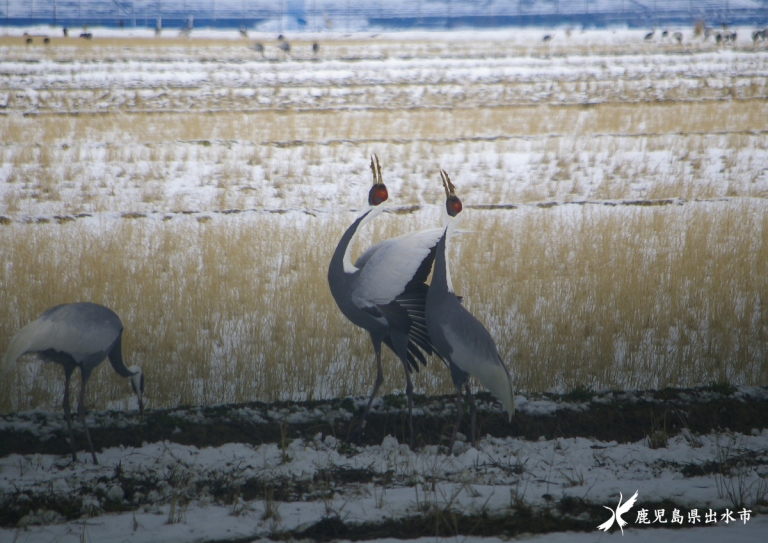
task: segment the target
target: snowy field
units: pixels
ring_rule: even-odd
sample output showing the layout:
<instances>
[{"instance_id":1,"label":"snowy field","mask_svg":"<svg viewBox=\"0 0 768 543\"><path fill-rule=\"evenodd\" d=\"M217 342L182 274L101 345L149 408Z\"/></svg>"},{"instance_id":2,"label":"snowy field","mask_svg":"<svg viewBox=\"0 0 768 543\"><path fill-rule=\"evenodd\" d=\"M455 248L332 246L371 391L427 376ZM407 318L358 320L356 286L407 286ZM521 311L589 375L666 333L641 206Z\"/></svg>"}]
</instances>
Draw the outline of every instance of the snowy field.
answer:
<instances>
[{"instance_id":1,"label":"snowy field","mask_svg":"<svg viewBox=\"0 0 768 543\"><path fill-rule=\"evenodd\" d=\"M622 537L618 531L606 534L594 530L610 517L601 504L615 508L621 494L625 501L638 492L637 506L625 514L625 534L633 541L673 541L694 536L705 541L760 541L767 527L768 429L750 428L747 419L763 421L768 390L757 386L726 390L670 391L663 393L607 393L574 397L543 395L516 398L515 438L504 431L480 438L476 449L461 441L450 458L437 445L424 445L416 453L376 427L389 426L384 432L401 433L405 412L397 397L378 398L368 422L367 443L356 448L337 438L366 399L279 405L271 404L183 408L152 413L142 422L136 412L91 412L89 422L95 441L127 444L103 447L95 467L84 450L75 465L68 457L61 413L32 412L0 417L0 430L6 443L0 465L3 523L0 534L9 541L249 541L267 538L312 540L396 538L463 541L497 541L496 537L543 541L603 541ZM417 433L436 425L450 430L453 415L451 397L432 397L416 402ZM639 440L630 438L640 427L605 427L605 420L637 420L646 411L662 413L670 418ZM480 429L507 422L498 405L485 394L479 404ZM7 454L8 441L16 440L18 449L38 448L43 453ZM162 426L167 439L144 442ZM718 427L728 419L738 431ZM58 447L62 455L46 453Z\"/></svg>"},{"instance_id":2,"label":"snowy field","mask_svg":"<svg viewBox=\"0 0 768 543\"><path fill-rule=\"evenodd\" d=\"M27 360L0 385L0 483L1 541L246 541L269 537L322 540L436 537L467 541L514 537L539 541L592 541L622 538L621 531L596 532L619 500L639 494L623 536L634 541L676 541L681 536L707 540L759 541L768 528L768 432L765 420L768 374L768 47L750 42L747 28L734 45L719 46L684 29L682 44L630 30L566 31L513 30L482 33L287 34L292 54L283 56L273 34L197 31L187 41L166 30L161 40L144 31L93 29L93 40L63 39L46 26L0 36L0 315L0 351L19 328L53 304L85 299L113 306L125 324L124 355L146 372L148 416L142 423L126 383L101 367L89 382L88 401L99 466L83 451L71 466L63 434L61 370ZM423 447L412 453L402 443L402 370L387 354L385 384L362 446L350 447L341 439L374 379L370 340L341 317L328 292L325 274L335 243L366 200L373 152L380 156L391 209L362 234L358 250L383 237L439 224L443 196L437 169L448 170L466 207L465 228L451 255L455 283L468 308L487 325L516 378L518 414L511 427L486 395L477 450L464 445L450 458L438 444L454 412L448 375L435 359L414 380ZM635 522L642 508L665 511L666 526L643 529ZM639 390L697 386L669 397ZM687 516L694 508L703 518L694 528ZM234 428L213 440L216 426ZM708 511L716 511L718 523L704 522ZM248 46L263 42L264 56Z\"/></svg>"}]
</instances>

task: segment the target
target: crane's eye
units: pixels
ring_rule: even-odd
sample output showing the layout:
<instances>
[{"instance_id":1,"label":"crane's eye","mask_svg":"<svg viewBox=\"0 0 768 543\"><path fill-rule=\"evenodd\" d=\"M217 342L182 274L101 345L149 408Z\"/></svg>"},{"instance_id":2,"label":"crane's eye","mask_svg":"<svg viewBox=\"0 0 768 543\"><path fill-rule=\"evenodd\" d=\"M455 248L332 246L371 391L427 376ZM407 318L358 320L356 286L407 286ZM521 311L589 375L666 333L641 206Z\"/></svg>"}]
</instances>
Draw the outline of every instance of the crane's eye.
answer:
<instances>
[{"instance_id":1,"label":"crane's eye","mask_svg":"<svg viewBox=\"0 0 768 543\"><path fill-rule=\"evenodd\" d=\"M373 206L377 206L384 202L388 199L388 194L387 189L385 185L380 183L375 185L371 188L369 192L368 201L369 205Z\"/></svg>"},{"instance_id":2,"label":"crane's eye","mask_svg":"<svg viewBox=\"0 0 768 543\"><path fill-rule=\"evenodd\" d=\"M459 198L455 196L450 196L446 201L446 209L449 216L454 217L458 215L462 210L462 204Z\"/></svg>"}]
</instances>

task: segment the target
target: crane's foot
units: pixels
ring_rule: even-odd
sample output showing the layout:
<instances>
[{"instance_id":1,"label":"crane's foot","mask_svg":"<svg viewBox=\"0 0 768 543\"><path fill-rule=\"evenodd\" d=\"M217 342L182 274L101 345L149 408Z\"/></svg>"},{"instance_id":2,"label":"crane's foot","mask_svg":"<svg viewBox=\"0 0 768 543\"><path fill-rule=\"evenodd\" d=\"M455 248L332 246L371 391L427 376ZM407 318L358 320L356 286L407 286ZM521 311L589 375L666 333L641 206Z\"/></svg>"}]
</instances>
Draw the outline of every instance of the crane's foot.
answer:
<instances>
[{"instance_id":1,"label":"crane's foot","mask_svg":"<svg viewBox=\"0 0 768 543\"><path fill-rule=\"evenodd\" d=\"M453 450L456 440L462 417L461 392L461 385L457 391L457 395L456 406L457 416L454 427L452 432L447 454L448 456L452 455Z\"/></svg>"},{"instance_id":2,"label":"crane's foot","mask_svg":"<svg viewBox=\"0 0 768 543\"><path fill-rule=\"evenodd\" d=\"M348 434L346 441L351 444L357 445L361 445L362 436L363 432L362 424L355 424L355 427Z\"/></svg>"}]
</instances>

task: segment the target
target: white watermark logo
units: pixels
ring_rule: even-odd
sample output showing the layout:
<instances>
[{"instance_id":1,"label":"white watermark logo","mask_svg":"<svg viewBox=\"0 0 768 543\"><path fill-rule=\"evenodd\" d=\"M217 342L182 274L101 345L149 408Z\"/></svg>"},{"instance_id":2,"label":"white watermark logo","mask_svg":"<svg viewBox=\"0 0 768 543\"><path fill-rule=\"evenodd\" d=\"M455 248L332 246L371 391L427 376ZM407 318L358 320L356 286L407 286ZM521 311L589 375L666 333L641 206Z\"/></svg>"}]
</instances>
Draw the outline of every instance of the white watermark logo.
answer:
<instances>
[{"instance_id":1,"label":"white watermark logo","mask_svg":"<svg viewBox=\"0 0 768 543\"><path fill-rule=\"evenodd\" d=\"M633 496L622 505L621 503L623 496L620 492L620 498L617 507L615 511L607 506L603 506L611 512L611 518L606 522L598 526L598 530L609 531L615 520L620 528L623 536L623 527L627 525L627 522L622 519L622 515L630 510L634 505L638 496L638 491L636 491Z\"/></svg>"},{"instance_id":2,"label":"white watermark logo","mask_svg":"<svg viewBox=\"0 0 768 543\"><path fill-rule=\"evenodd\" d=\"M606 506L602 506L611 512L611 518L596 528L607 532L616 522L624 535L623 528L629 523L623 520L622 515L627 513L636 503L639 491L636 491L632 497L622 505L623 496L620 492L620 498L615 510ZM653 510L654 520L650 519L648 509L642 508L638 511L635 524L666 524L671 520L672 524L683 524L685 517L677 507L673 509L671 519L665 518L665 509ZM726 524L738 522L734 515L738 515L740 521L745 525L750 519L752 511L745 508L740 511L732 511L726 507L725 513L720 513L720 521ZM686 516L689 524L701 523L702 519L698 509L691 509ZM716 524L718 520L718 512L711 509L704 514L705 524Z\"/></svg>"}]
</instances>

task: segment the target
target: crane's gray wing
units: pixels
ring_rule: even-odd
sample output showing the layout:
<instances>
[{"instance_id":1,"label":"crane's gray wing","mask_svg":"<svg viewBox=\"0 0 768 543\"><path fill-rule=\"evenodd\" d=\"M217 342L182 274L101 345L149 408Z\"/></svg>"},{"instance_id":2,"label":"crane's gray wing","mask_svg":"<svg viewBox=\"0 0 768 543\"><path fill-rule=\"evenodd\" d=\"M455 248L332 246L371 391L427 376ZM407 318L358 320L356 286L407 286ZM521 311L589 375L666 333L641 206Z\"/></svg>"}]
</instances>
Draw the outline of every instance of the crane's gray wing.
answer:
<instances>
[{"instance_id":1,"label":"crane's gray wing","mask_svg":"<svg viewBox=\"0 0 768 543\"><path fill-rule=\"evenodd\" d=\"M358 257L354 264L355 268L361 269L364 267L373 254L377 252L384 245L392 240L388 239L377 243L368 248L365 252Z\"/></svg>"},{"instance_id":2,"label":"crane's gray wing","mask_svg":"<svg viewBox=\"0 0 768 543\"><path fill-rule=\"evenodd\" d=\"M116 314L104 306L85 302L55 306L42 313L39 318L22 328L13 339L3 359L1 373L6 372L18 357L26 353L45 351L50 349L71 355L74 360L79 363L95 353L106 352L112 346L122 330L122 324Z\"/></svg>"},{"instance_id":3,"label":"crane's gray wing","mask_svg":"<svg viewBox=\"0 0 768 543\"><path fill-rule=\"evenodd\" d=\"M402 294L418 272L422 263L437 243L443 233L443 229L429 229L410 233L383 241L373 246L360 257L355 265L360 271L357 281L352 290L352 302L361 309L375 305L387 304L395 300L398 295Z\"/></svg>"}]
</instances>

